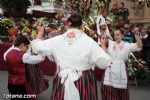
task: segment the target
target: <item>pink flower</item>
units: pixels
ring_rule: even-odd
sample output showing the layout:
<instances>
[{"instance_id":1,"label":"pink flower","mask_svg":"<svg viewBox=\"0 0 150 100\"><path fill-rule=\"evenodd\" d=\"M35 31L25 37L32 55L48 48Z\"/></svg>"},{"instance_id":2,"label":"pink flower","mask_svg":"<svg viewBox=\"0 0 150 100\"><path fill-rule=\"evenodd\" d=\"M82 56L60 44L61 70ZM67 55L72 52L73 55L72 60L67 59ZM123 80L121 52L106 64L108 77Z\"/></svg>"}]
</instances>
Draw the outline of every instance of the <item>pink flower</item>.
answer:
<instances>
[{"instance_id":1,"label":"pink flower","mask_svg":"<svg viewBox=\"0 0 150 100\"><path fill-rule=\"evenodd\" d=\"M117 49L116 48L116 46L113 46L113 50Z\"/></svg>"},{"instance_id":2,"label":"pink flower","mask_svg":"<svg viewBox=\"0 0 150 100\"><path fill-rule=\"evenodd\" d=\"M119 50L123 49L123 46L122 45L118 47L121 49Z\"/></svg>"},{"instance_id":3,"label":"pink flower","mask_svg":"<svg viewBox=\"0 0 150 100\"><path fill-rule=\"evenodd\" d=\"M68 36L66 37L73 38L75 37L75 33L70 33L66 35Z\"/></svg>"}]
</instances>

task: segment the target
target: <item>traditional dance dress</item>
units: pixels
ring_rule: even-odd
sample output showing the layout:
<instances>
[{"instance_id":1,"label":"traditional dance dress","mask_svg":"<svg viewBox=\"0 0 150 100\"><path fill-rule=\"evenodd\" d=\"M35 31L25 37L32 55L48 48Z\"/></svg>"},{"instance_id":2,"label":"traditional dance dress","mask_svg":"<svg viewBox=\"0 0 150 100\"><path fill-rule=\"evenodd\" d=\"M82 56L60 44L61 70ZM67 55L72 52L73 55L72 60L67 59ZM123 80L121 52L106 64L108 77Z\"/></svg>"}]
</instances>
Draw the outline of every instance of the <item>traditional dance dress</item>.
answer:
<instances>
[{"instance_id":1,"label":"traditional dance dress","mask_svg":"<svg viewBox=\"0 0 150 100\"><path fill-rule=\"evenodd\" d=\"M139 50L136 43L126 43L122 41L118 44L116 42L109 40L108 53L113 60L113 63L111 67L106 69L105 74L103 80L102 86L101 88L102 100L129 100L129 94L127 84L127 74L126 67L124 62L128 59L129 54L134 51Z\"/></svg>"},{"instance_id":2,"label":"traditional dance dress","mask_svg":"<svg viewBox=\"0 0 150 100\"><path fill-rule=\"evenodd\" d=\"M51 100L98 100L97 93L96 85L96 81L95 81L92 68L96 65L104 69L108 67L111 63L110 58L99 46L95 41L80 30L73 28L68 30L63 34L50 39L45 40L41 40L37 39L32 41L32 48L35 53L48 56L49 59L56 62L57 66L57 71L53 81L53 87L52 91Z\"/></svg>"}]
</instances>

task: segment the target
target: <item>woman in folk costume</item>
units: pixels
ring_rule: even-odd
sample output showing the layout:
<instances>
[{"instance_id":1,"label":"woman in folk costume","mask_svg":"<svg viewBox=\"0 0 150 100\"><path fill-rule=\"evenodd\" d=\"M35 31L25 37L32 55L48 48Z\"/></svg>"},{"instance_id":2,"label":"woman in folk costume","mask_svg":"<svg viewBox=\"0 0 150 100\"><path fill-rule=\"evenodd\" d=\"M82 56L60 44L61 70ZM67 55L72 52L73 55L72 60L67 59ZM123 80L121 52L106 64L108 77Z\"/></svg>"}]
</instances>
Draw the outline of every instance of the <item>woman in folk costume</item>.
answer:
<instances>
[{"instance_id":1,"label":"woman in folk costume","mask_svg":"<svg viewBox=\"0 0 150 100\"><path fill-rule=\"evenodd\" d=\"M38 31L37 39L32 41L32 45L33 51L37 54L45 55L49 57L49 59L56 62L57 66L57 71L53 81L53 88L51 98L51 100L98 100L97 94L96 83L93 72L92 68L96 65L104 69L111 65L111 63L110 58L94 40L87 36L84 32L80 30L80 28L82 24L82 17L78 14L75 13L70 16L67 21L68 25L68 30L63 34L50 39L44 40L43 39L44 27L39 26L37 27Z\"/></svg>"},{"instance_id":2,"label":"woman in folk costume","mask_svg":"<svg viewBox=\"0 0 150 100\"><path fill-rule=\"evenodd\" d=\"M46 79L45 78L45 77L41 69L40 70L40 66L38 64L46 59L45 58L45 57L40 56L42 55L38 55L38 56L33 53L32 50L31 46L30 45L27 51L27 53L31 54L29 55L35 56L35 60L37 59L38 62L34 64L26 63L26 74L27 78L31 85L33 90L34 94L38 95L39 94L46 90L49 86L48 80ZM24 36L25 36L30 40L31 40L30 33L27 33L25 32L21 34ZM39 60L38 61L39 57L41 57L44 59Z\"/></svg>"},{"instance_id":3,"label":"woman in folk costume","mask_svg":"<svg viewBox=\"0 0 150 100\"><path fill-rule=\"evenodd\" d=\"M15 41L14 43L14 47L12 47L5 52L4 57L4 61L5 59L7 66L8 64L8 75L9 73L8 80L8 89L10 94L14 94L19 95L19 94L23 95L30 94L34 94L33 90L30 83L27 78L26 75L26 70L25 63L32 64L36 64L45 59L43 57L39 55L35 56L34 54L34 56L29 53L25 53L27 50L29 46L30 42L25 36L18 36ZM19 100L17 99L26 100L32 100L37 98L35 97L31 98L11 98L11 100Z\"/></svg>"},{"instance_id":4,"label":"woman in folk costume","mask_svg":"<svg viewBox=\"0 0 150 100\"><path fill-rule=\"evenodd\" d=\"M142 42L141 41L135 33L134 35L137 42L135 43L127 43L122 41L123 33L122 35L121 30L116 30L114 33L114 37L115 41L110 41L112 40L107 41L107 39L105 35L103 36L101 42L102 40L102 48L109 54L112 59L112 63L113 63L111 67L106 69L103 80L102 86L101 88L102 100L129 100L129 95L127 83L128 77L127 79L127 74L126 70L125 62L128 58L128 56L131 52L139 50L142 46ZM107 49L106 45L108 41L108 47Z\"/></svg>"},{"instance_id":5,"label":"woman in folk costume","mask_svg":"<svg viewBox=\"0 0 150 100\"><path fill-rule=\"evenodd\" d=\"M102 10L99 16L97 17L96 24L98 36L98 44L100 44L100 39L101 35L106 34L108 38L109 37L111 40L112 38L110 33L106 22L107 12L106 10Z\"/></svg>"}]
</instances>

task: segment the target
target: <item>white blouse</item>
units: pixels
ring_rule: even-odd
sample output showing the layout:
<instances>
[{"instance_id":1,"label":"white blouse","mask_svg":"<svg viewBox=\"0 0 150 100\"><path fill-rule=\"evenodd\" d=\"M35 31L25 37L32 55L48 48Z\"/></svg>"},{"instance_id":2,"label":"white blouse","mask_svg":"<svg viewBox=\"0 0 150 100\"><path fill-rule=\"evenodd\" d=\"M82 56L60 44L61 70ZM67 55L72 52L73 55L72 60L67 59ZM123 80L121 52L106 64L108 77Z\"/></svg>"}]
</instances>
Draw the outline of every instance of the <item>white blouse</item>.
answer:
<instances>
[{"instance_id":1,"label":"white blouse","mask_svg":"<svg viewBox=\"0 0 150 100\"><path fill-rule=\"evenodd\" d=\"M75 69L82 70L90 69L93 64L98 66L99 67L104 69L108 66L109 66L110 59L109 55L105 53L103 49L93 40L84 33L79 30L75 29L71 29L62 35L57 36L53 38L45 40L41 40L37 39L32 41L32 47L33 51L37 54L45 55L49 57L50 59L51 60L56 62L58 68L59 67L62 69L66 69L64 68L70 67ZM68 34L71 34L69 33L74 33L75 37L71 38Z\"/></svg>"},{"instance_id":2,"label":"white blouse","mask_svg":"<svg viewBox=\"0 0 150 100\"><path fill-rule=\"evenodd\" d=\"M130 53L135 51L139 50L139 49L136 43L129 43L122 41L118 44L114 41L109 40L108 54L109 54L111 58L115 60L119 60L126 61L128 58Z\"/></svg>"},{"instance_id":3,"label":"white blouse","mask_svg":"<svg viewBox=\"0 0 150 100\"><path fill-rule=\"evenodd\" d=\"M103 49L99 47L99 46L96 42L81 31L77 29L70 29L62 35L57 36L53 38L45 40L41 40L37 39L32 41L32 47L33 51L37 54L42 54L40 55L48 56L49 59L56 62L57 66L57 72L61 78L61 82L63 83L66 78L65 85L65 91L64 100L80 100L79 94L74 84L74 81L78 80L82 74L82 71L91 69L94 65L98 66L100 68L106 69L111 63L109 55L105 53ZM71 92L69 91L70 89L75 92Z\"/></svg>"}]
</instances>

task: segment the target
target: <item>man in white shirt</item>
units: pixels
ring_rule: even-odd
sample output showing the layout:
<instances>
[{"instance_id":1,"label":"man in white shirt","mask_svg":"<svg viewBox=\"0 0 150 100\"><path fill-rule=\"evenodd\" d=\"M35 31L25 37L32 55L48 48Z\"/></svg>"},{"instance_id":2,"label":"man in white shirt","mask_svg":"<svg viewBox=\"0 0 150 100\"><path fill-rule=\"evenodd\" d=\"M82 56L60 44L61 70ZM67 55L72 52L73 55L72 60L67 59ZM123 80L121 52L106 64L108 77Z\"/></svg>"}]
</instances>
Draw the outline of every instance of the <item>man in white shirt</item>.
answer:
<instances>
[{"instance_id":1,"label":"man in white shirt","mask_svg":"<svg viewBox=\"0 0 150 100\"><path fill-rule=\"evenodd\" d=\"M80 28L82 24L82 17L78 14L73 14L67 19L68 30L63 34L50 39L44 40L43 39L44 31L44 27L38 26L37 28L38 32L37 39L33 40L32 43L32 48L34 53L46 56L51 60L56 62L57 66L57 70L56 75L54 78L53 88L51 98L51 100L87 100L91 99L94 100L98 100L97 96L96 81L95 81L92 69L95 65L100 68L104 69L111 65L110 57L106 54L100 46L91 38L86 35Z\"/></svg>"}]
</instances>

